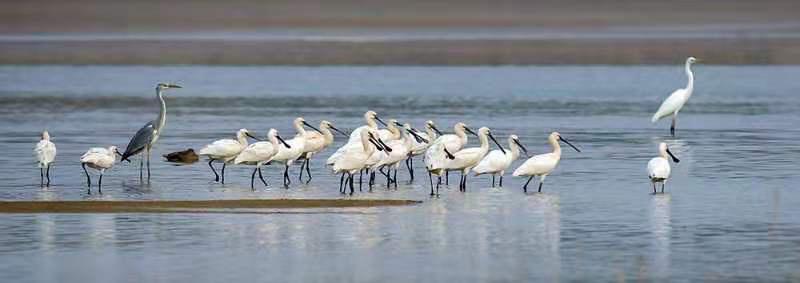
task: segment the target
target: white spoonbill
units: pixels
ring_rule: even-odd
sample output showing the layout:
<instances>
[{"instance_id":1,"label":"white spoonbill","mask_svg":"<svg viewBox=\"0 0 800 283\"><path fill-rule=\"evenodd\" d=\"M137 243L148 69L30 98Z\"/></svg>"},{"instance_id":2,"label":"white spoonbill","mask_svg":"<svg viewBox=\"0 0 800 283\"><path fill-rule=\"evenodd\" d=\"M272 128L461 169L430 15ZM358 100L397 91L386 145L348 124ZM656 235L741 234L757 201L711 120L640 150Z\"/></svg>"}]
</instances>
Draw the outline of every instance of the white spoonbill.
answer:
<instances>
[{"instance_id":1,"label":"white spoonbill","mask_svg":"<svg viewBox=\"0 0 800 283\"><path fill-rule=\"evenodd\" d=\"M648 162L647 171L653 186L654 194L657 193L656 188L656 183L661 183L661 191L663 194L665 184L671 173L671 168L669 162L669 156L675 163L679 163L680 161L669 149L666 143L659 143L659 156L653 158Z\"/></svg>"},{"instance_id":2,"label":"white spoonbill","mask_svg":"<svg viewBox=\"0 0 800 283\"><path fill-rule=\"evenodd\" d=\"M495 177L499 174L499 186L503 187L503 178L506 169L510 167L511 163L518 159L520 153L520 149L524 152L527 157L528 153L527 149L521 144L517 135L512 135L508 137L509 149L504 151L500 150L493 150L489 152L473 170L476 176L483 174L492 174L492 187L495 187Z\"/></svg>"},{"instance_id":3,"label":"white spoonbill","mask_svg":"<svg viewBox=\"0 0 800 283\"><path fill-rule=\"evenodd\" d=\"M287 147L291 147L279 136L277 129L270 129L267 134L267 141L260 141L249 145L237 155L234 161L234 164L242 164L255 165L255 168L251 176L251 189L254 189L254 178L257 171L260 179L265 186L268 186L267 182L264 180L261 169L262 165L271 161L273 157L277 154L280 146L279 142Z\"/></svg>"},{"instance_id":4,"label":"white spoonbill","mask_svg":"<svg viewBox=\"0 0 800 283\"><path fill-rule=\"evenodd\" d=\"M326 161L326 165L333 165L339 157L341 159L342 154L348 151L353 150L363 150L361 147L362 145L360 132L364 130L370 130L376 132L372 134L377 134L378 127L376 121L380 122L381 124L386 125L386 123L381 120L375 112L370 110L363 115L367 125L357 128L351 132L348 142L331 155Z\"/></svg>"},{"instance_id":5,"label":"white spoonbill","mask_svg":"<svg viewBox=\"0 0 800 283\"><path fill-rule=\"evenodd\" d=\"M367 160L373 153L376 149L383 149L375 139L375 134L371 130L367 129L360 132L361 140L361 148L352 149L347 152L333 164L333 168L334 174L342 174L340 181L340 192L344 194L345 190L344 185L349 182L351 196L354 192L353 179L353 174L354 174L364 168ZM347 175L347 179L345 179L345 175Z\"/></svg>"},{"instance_id":6,"label":"white spoonbill","mask_svg":"<svg viewBox=\"0 0 800 283\"><path fill-rule=\"evenodd\" d=\"M198 155L208 157L209 160L208 164L215 176L215 181L220 181L220 176L216 171L212 164L215 161L220 161L223 163L221 175L221 183L224 184L224 177L226 164L234 160L241 151L248 146L247 136L258 141L247 129L241 129L237 131L236 140L232 139L224 139L218 140L202 148L198 153Z\"/></svg>"},{"instance_id":7,"label":"white spoonbill","mask_svg":"<svg viewBox=\"0 0 800 283\"><path fill-rule=\"evenodd\" d=\"M105 171L112 168L116 161L116 154L120 154L116 146L111 146L107 148L101 148L99 147L91 148L81 157L80 161L87 178L88 193L91 194L91 179L85 166L98 170L100 174L98 182L98 192L102 194L102 179Z\"/></svg>"},{"instance_id":8,"label":"white spoonbill","mask_svg":"<svg viewBox=\"0 0 800 283\"><path fill-rule=\"evenodd\" d=\"M558 141L563 141L578 152L582 152L580 150L563 137L558 132L554 132L549 135L548 140L553 148L553 152L544 154L536 155L528 159L513 172L513 176L530 176L523 188L526 193L527 191L527 187L531 180L536 176L540 176L538 191L541 192L542 186L547 175L548 175L555 169L559 162L561 157L561 147Z\"/></svg>"},{"instance_id":9,"label":"white spoonbill","mask_svg":"<svg viewBox=\"0 0 800 283\"><path fill-rule=\"evenodd\" d=\"M391 121L404 128L401 132L401 139L389 141L386 145L393 150L384 154L379 162L375 164L370 168L373 173L376 169L389 168L385 174L387 178L387 187L393 182L397 187L397 170L401 161L406 160L409 156L414 145L414 142L418 140L421 142L428 141L421 138L417 133L412 130L410 124L401 124L396 121ZM393 168L394 170L394 177L390 178L389 173L390 175Z\"/></svg>"},{"instance_id":10,"label":"white spoonbill","mask_svg":"<svg viewBox=\"0 0 800 283\"><path fill-rule=\"evenodd\" d=\"M283 145L279 146L279 151L272 159L272 161L284 164L284 185L287 189L291 181L288 172L290 166L304 153L305 139L307 132L303 126L307 126L319 132L319 130L307 123L303 117L298 117L294 120L293 125L297 133L295 137L287 141L288 146Z\"/></svg>"},{"instance_id":11,"label":"white spoonbill","mask_svg":"<svg viewBox=\"0 0 800 283\"><path fill-rule=\"evenodd\" d=\"M334 141L334 137L331 129L347 137L348 135L334 126L331 122L324 120L320 122L319 131L314 131L306 132L305 137L304 151L302 156L299 158L305 161L301 165L299 180L302 180L304 166L305 167L309 183L312 178L310 171L310 159L317 153L322 151Z\"/></svg>"},{"instance_id":12,"label":"white spoonbill","mask_svg":"<svg viewBox=\"0 0 800 283\"><path fill-rule=\"evenodd\" d=\"M441 176L444 172L446 176L446 184L449 184L449 175L443 167L448 159L452 157L452 153L460 150L467 144L468 140L466 133L469 133L477 136L477 134L468 128L466 124L459 122L454 125L454 134L448 134L439 136L425 152L424 161L429 174L432 196L433 194L433 187L432 174L438 175L437 187L441 182Z\"/></svg>"},{"instance_id":13,"label":"white spoonbill","mask_svg":"<svg viewBox=\"0 0 800 283\"><path fill-rule=\"evenodd\" d=\"M46 185L49 186L50 184L50 178L49 173L52 162L53 163L57 153L55 144L50 141L50 136L47 130L41 133L41 139L36 145L34 149L34 154L37 160L38 167L40 168L40 183L44 184L45 175L46 175L47 181Z\"/></svg>"},{"instance_id":14,"label":"white spoonbill","mask_svg":"<svg viewBox=\"0 0 800 283\"><path fill-rule=\"evenodd\" d=\"M685 67L685 71L688 78L688 82L685 88L675 90L668 98L664 100L656 113L652 117L651 122L654 123L663 118L668 116L672 116L672 121L670 129L671 136L675 136L675 130L678 112L679 112L691 96L693 92L694 78L691 67L697 60L693 57L686 58Z\"/></svg>"},{"instance_id":15,"label":"white spoonbill","mask_svg":"<svg viewBox=\"0 0 800 283\"><path fill-rule=\"evenodd\" d=\"M480 147L466 148L454 153L452 157L445 162L444 169L447 170L461 170L461 178L459 187L461 192L466 191L466 183L467 177L471 169L477 165L485 156L489 150L489 138L498 146L498 148L504 155L506 152L493 136L489 128L485 127L481 127L478 132L478 138L480 141Z\"/></svg>"},{"instance_id":16,"label":"white spoonbill","mask_svg":"<svg viewBox=\"0 0 800 283\"><path fill-rule=\"evenodd\" d=\"M382 160L388 157L389 154L394 150L392 146L387 145L385 141L380 137L383 130L379 130L375 136L376 142L381 146L382 150L373 151L372 155L369 157L365 163L365 168L369 174L369 181L370 189L374 184L376 168L378 167L374 166ZM395 126L398 122L394 119L389 120L388 134L383 135L388 137L393 140L398 140L394 137L401 137L401 131ZM387 178L390 177L386 174ZM360 184L360 190L361 188L361 182Z\"/></svg>"},{"instance_id":17,"label":"white spoonbill","mask_svg":"<svg viewBox=\"0 0 800 283\"><path fill-rule=\"evenodd\" d=\"M425 152L436 139L442 134L435 125L433 121L429 120L425 123L426 132L420 132L412 128L413 131L421 138L420 140L414 139L413 146L411 153L408 157L406 161L406 165L409 171L410 179L412 181L414 180L413 157L424 154Z\"/></svg>"},{"instance_id":18,"label":"white spoonbill","mask_svg":"<svg viewBox=\"0 0 800 283\"><path fill-rule=\"evenodd\" d=\"M150 154L152 147L159 138L162 131L166 124L166 112L167 110L165 101L163 97L163 91L172 88L180 88L182 87L174 84L159 83L156 87L156 97L160 104L160 111L157 118L147 123L134 134L127 146L125 151L121 157L121 161L126 160L130 162L129 158L144 151L147 159L147 173L148 181L150 178ZM145 156L142 156L140 163L140 181L143 177L143 169Z\"/></svg>"}]
</instances>

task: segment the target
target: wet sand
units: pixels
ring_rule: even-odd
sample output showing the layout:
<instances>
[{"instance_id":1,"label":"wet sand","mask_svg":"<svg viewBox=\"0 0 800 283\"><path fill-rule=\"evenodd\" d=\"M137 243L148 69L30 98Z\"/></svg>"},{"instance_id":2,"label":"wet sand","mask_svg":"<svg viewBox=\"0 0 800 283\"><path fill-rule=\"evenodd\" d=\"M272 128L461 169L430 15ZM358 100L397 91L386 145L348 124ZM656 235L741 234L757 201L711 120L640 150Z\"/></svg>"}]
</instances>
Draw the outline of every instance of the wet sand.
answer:
<instances>
[{"instance_id":1,"label":"wet sand","mask_svg":"<svg viewBox=\"0 0 800 283\"><path fill-rule=\"evenodd\" d=\"M421 201L407 200L380 200L322 199L238 199L236 200L225 200L155 201L0 201L0 213L206 213L228 213L247 212L242 209L288 209L311 208L337 208L395 206L413 205L421 203Z\"/></svg>"}]
</instances>

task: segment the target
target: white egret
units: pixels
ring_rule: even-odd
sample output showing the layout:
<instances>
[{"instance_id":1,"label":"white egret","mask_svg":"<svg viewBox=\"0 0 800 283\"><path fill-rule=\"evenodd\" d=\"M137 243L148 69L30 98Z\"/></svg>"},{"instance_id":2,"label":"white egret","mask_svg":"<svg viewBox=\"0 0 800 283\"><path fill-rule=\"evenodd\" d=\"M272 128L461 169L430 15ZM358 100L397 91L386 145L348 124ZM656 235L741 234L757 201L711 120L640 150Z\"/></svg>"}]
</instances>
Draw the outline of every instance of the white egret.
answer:
<instances>
[{"instance_id":1,"label":"white egret","mask_svg":"<svg viewBox=\"0 0 800 283\"><path fill-rule=\"evenodd\" d=\"M237 131L236 140L232 139L224 139L218 140L204 147L199 151L199 155L208 157L208 164L215 176L215 181L220 181L220 176L216 171L212 164L215 161L219 161L223 162L222 171L221 183L224 184L224 177L226 164L234 160L241 151L248 146L248 142L247 137L257 140L247 129L241 129Z\"/></svg>"},{"instance_id":2,"label":"white egret","mask_svg":"<svg viewBox=\"0 0 800 283\"><path fill-rule=\"evenodd\" d=\"M652 182L654 194L657 193L656 188L656 183L661 183L661 191L663 194L665 184L671 173L671 168L669 162L669 156L675 163L679 163L680 161L669 149L666 143L659 143L659 156L651 159L648 163L647 169L648 173L648 176Z\"/></svg>"},{"instance_id":3,"label":"white egret","mask_svg":"<svg viewBox=\"0 0 800 283\"><path fill-rule=\"evenodd\" d=\"M160 104L160 111L156 119L147 123L135 133L129 142L125 151L122 155L121 160L130 162L129 158L144 151L146 155L140 161L140 181L143 177L144 158L147 158L147 176L149 181L151 175L150 168L150 152L153 146L159 138L162 131L166 123L166 104L163 95L164 90L172 88L180 88L182 87L174 84L159 83L156 87L156 96Z\"/></svg>"},{"instance_id":4,"label":"white egret","mask_svg":"<svg viewBox=\"0 0 800 283\"><path fill-rule=\"evenodd\" d=\"M652 117L651 122L654 123L663 118L668 116L672 116L672 121L670 129L671 136L675 136L675 130L678 113L682 108L691 96L693 92L694 78L691 67L697 60L693 57L686 58L685 67L685 71L688 78L688 82L685 88L675 90L668 98L664 100L656 113Z\"/></svg>"},{"instance_id":5,"label":"white egret","mask_svg":"<svg viewBox=\"0 0 800 283\"><path fill-rule=\"evenodd\" d=\"M36 158L38 166L40 169L40 183L44 185L44 179L46 174L47 181L46 185L49 186L50 184L50 178L49 173L51 165L54 161L57 152L56 147L54 143L50 141L50 136L47 130L41 133L41 139L36 145L34 149L34 154Z\"/></svg>"},{"instance_id":6,"label":"white egret","mask_svg":"<svg viewBox=\"0 0 800 283\"><path fill-rule=\"evenodd\" d=\"M413 146L411 153L408 157L406 161L406 165L409 171L410 179L412 181L414 180L413 157L423 154L438 137L442 134L435 125L433 121L429 120L425 123L426 132L420 132L412 128L412 130L422 139L414 139Z\"/></svg>"},{"instance_id":7,"label":"white egret","mask_svg":"<svg viewBox=\"0 0 800 283\"><path fill-rule=\"evenodd\" d=\"M541 192L542 186L547 175L548 175L555 169L559 162L561 157L561 147L558 141L563 141L578 152L582 152L580 150L563 137L558 132L554 132L549 135L548 140L553 148L553 152L544 154L536 155L528 159L513 172L513 176L529 176L529 177L523 188L526 193L527 191L527 187L531 180L536 176L540 176L538 191Z\"/></svg>"},{"instance_id":8,"label":"white egret","mask_svg":"<svg viewBox=\"0 0 800 283\"><path fill-rule=\"evenodd\" d=\"M431 183L431 195L433 195L433 186L432 175L437 175L439 179L437 186L441 183L441 176L444 172L446 175L446 184L449 184L449 175L443 167L447 159L452 158L452 153L460 150L467 144L468 140L466 133L469 133L477 136L478 135L468 128L466 124L459 122L454 125L454 134L448 134L439 136L425 152L424 161L429 174L429 178Z\"/></svg>"},{"instance_id":9,"label":"white egret","mask_svg":"<svg viewBox=\"0 0 800 283\"><path fill-rule=\"evenodd\" d=\"M85 166L98 170L100 174L98 182L98 192L102 194L102 179L105 171L112 168L116 161L116 154L120 154L116 146L111 146L107 148L101 148L99 147L91 148L81 157L80 161L87 178L88 193L91 194L91 179Z\"/></svg>"},{"instance_id":10,"label":"white egret","mask_svg":"<svg viewBox=\"0 0 800 283\"><path fill-rule=\"evenodd\" d=\"M383 149L376 140L372 130L367 129L360 132L361 140L361 147L352 149L343 154L341 158L337 159L333 166L334 174L342 174L340 181L340 192L343 193L345 189L344 184L349 183L351 196L354 192L353 179L353 174L364 168L367 160L373 153L376 149ZM347 179L345 181L345 175L347 175Z\"/></svg>"},{"instance_id":11,"label":"white egret","mask_svg":"<svg viewBox=\"0 0 800 283\"><path fill-rule=\"evenodd\" d=\"M506 169L510 167L511 163L518 159L520 153L520 149L524 152L527 157L528 153L527 149L521 144L517 135L512 135L508 137L509 149L505 150L493 150L489 152L473 170L476 176L483 174L492 174L492 187L495 187L495 177L499 174L499 186L503 187L503 178Z\"/></svg>"},{"instance_id":12,"label":"white egret","mask_svg":"<svg viewBox=\"0 0 800 283\"><path fill-rule=\"evenodd\" d=\"M251 176L251 189L254 189L254 180L256 172L259 174L259 178L265 186L268 186L267 182L264 180L261 168L264 164L269 163L272 159L279 151L280 143L289 148L292 147L288 144L280 137L276 129L270 129L267 134L267 141L256 142L249 145L238 154L234 160L234 164L239 164L256 165Z\"/></svg>"},{"instance_id":13,"label":"white egret","mask_svg":"<svg viewBox=\"0 0 800 283\"><path fill-rule=\"evenodd\" d=\"M307 126L319 132L319 130L309 124L302 117L298 117L294 120L293 125L297 133L295 137L287 141L288 146L283 145L279 146L279 151L272 159L272 161L284 164L284 186L288 188L288 186L291 182L288 172L290 166L304 153L305 139L307 132L303 126Z\"/></svg>"},{"instance_id":14,"label":"white egret","mask_svg":"<svg viewBox=\"0 0 800 283\"><path fill-rule=\"evenodd\" d=\"M452 157L448 157L443 168L446 170L461 170L461 178L459 186L460 191L466 191L466 183L467 177L471 169L477 165L485 156L489 150L489 138L498 146L498 148L504 155L506 152L493 136L489 128L485 127L481 127L478 132L478 138L481 146L477 147L463 149L452 154Z\"/></svg>"},{"instance_id":15,"label":"white egret","mask_svg":"<svg viewBox=\"0 0 800 283\"><path fill-rule=\"evenodd\" d=\"M348 151L353 150L363 150L362 145L360 132L364 130L369 130L377 133L378 127L376 121L377 121L386 126L386 123L381 120L375 112L370 110L365 113L364 118L367 125L357 128L351 132L348 142L331 155L326 161L326 165L333 165L337 159L342 157L342 154Z\"/></svg>"},{"instance_id":16,"label":"white egret","mask_svg":"<svg viewBox=\"0 0 800 283\"><path fill-rule=\"evenodd\" d=\"M347 137L348 135L334 126L331 122L324 120L320 122L319 131L314 131L306 132L303 154L300 158L304 160L301 166L299 180L302 180L304 166L308 176L308 182L312 179L310 168L310 159L317 153L322 151L334 141L334 137L331 129Z\"/></svg>"}]
</instances>

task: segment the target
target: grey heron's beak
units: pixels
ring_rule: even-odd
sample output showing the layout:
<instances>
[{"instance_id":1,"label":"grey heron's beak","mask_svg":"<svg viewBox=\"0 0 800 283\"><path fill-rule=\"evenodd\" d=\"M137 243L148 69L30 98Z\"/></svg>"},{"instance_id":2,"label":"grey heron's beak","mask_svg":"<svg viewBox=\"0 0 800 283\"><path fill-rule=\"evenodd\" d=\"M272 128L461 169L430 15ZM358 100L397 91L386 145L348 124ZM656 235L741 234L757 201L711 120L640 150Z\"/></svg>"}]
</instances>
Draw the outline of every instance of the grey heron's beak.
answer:
<instances>
[{"instance_id":1,"label":"grey heron's beak","mask_svg":"<svg viewBox=\"0 0 800 283\"><path fill-rule=\"evenodd\" d=\"M306 126L320 133L323 133L320 130L306 122L306 121L301 122Z\"/></svg>"},{"instance_id":2,"label":"grey heron's beak","mask_svg":"<svg viewBox=\"0 0 800 283\"><path fill-rule=\"evenodd\" d=\"M181 86L173 84L166 85L170 88L182 88Z\"/></svg>"},{"instance_id":3,"label":"grey heron's beak","mask_svg":"<svg viewBox=\"0 0 800 283\"><path fill-rule=\"evenodd\" d=\"M276 137L287 149L291 149L291 147L280 135L276 135Z\"/></svg>"},{"instance_id":4,"label":"grey heron's beak","mask_svg":"<svg viewBox=\"0 0 800 283\"><path fill-rule=\"evenodd\" d=\"M385 127L388 126L387 123L386 123L376 115L375 114L374 119L375 119L379 122Z\"/></svg>"},{"instance_id":5,"label":"grey heron's beak","mask_svg":"<svg viewBox=\"0 0 800 283\"><path fill-rule=\"evenodd\" d=\"M436 135L443 135L443 134L437 127L433 125L429 125L432 130L438 134Z\"/></svg>"},{"instance_id":6,"label":"grey heron's beak","mask_svg":"<svg viewBox=\"0 0 800 283\"><path fill-rule=\"evenodd\" d=\"M335 131L345 136L347 136L349 135L345 133L332 125L328 124L329 128L330 128Z\"/></svg>"},{"instance_id":7,"label":"grey heron's beak","mask_svg":"<svg viewBox=\"0 0 800 283\"><path fill-rule=\"evenodd\" d=\"M577 147L572 144L567 140L560 136L559 135L559 140L560 140L564 142L570 146L575 150L578 152L582 152Z\"/></svg>"},{"instance_id":8,"label":"grey heron's beak","mask_svg":"<svg viewBox=\"0 0 800 283\"><path fill-rule=\"evenodd\" d=\"M392 148L391 148L387 145L379 138L377 139L380 144L381 144L384 149L384 151L388 152L392 152Z\"/></svg>"},{"instance_id":9,"label":"grey heron's beak","mask_svg":"<svg viewBox=\"0 0 800 283\"><path fill-rule=\"evenodd\" d=\"M422 143L428 143L430 142L426 139L418 135L417 133L410 129L405 130L414 137L417 142Z\"/></svg>"},{"instance_id":10,"label":"grey heron's beak","mask_svg":"<svg viewBox=\"0 0 800 283\"><path fill-rule=\"evenodd\" d=\"M477 137L478 137L477 133L476 133L469 128L465 126L464 129L466 132L471 134Z\"/></svg>"},{"instance_id":11,"label":"grey heron's beak","mask_svg":"<svg viewBox=\"0 0 800 283\"><path fill-rule=\"evenodd\" d=\"M675 163L679 163L680 161L668 148L666 151L671 158L672 158Z\"/></svg>"},{"instance_id":12,"label":"grey heron's beak","mask_svg":"<svg viewBox=\"0 0 800 283\"><path fill-rule=\"evenodd\" d=\"M494 137L491 133L490 131L488 134L488 135L490 138L498 147L505 156L506 152L505 150L500 144Z\"/></svg>"},{"instance_id":13,"label":"grey heron's beak","mask_svg":"<svg viewBox=\"0 0 800 283\"><path fill-rule=\"evenodd\" d=\"M519 141L520 140L515 139L513 140L515 144L521 148L524 153L525 153L526 157L528 157L530 156L527 150Z\"/></svg>"}]
</instances>

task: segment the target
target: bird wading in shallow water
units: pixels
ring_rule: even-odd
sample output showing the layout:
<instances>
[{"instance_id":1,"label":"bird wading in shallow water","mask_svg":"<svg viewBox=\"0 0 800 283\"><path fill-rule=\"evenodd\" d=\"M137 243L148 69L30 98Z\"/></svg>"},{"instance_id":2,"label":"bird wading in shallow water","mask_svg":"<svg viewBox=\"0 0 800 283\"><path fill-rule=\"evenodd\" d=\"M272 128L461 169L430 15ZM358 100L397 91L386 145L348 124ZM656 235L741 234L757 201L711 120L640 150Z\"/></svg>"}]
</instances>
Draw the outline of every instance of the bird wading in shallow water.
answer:
<instances>
[{"instance_id":1,"label":"bird wading in shallow water","mask_svg":"<svg viewBox=\"0 0 800 283\"><path fill-rule=\"evenodd\" d=\"M116 155L121 155L116 146L111 146L108 148L104 148L98 147L89 149L80 159L82 167L87 178L88 194L91 194L91 178L86 168L87 166L100 172L98 183L98 193L102 193L102 181L105 171L112 168L116 161Z\"/></svg>"},{"instance_id":2,"label":"bird wading in shallow water","mask_svg":"<svg viewBox=\"0 0 800 283\"><path fill-rule=\"evenodd\" d=\"M574 149L578 152L582 152L581 151L557 132L554 132L549 135L548 140L554 151L546 154L535 155L527 160L513 172L513 176L525 176L529 177L523 188L526 193L528 185L535 176L540 176L538 191L540 193L546 177L557 167L561 157L561 147L559 141L564 142Z\"/></svg>"},{"instance_id":3,"label":"bird wading in shallow water","mask_svg":"<svg viewBox=\"0 0 800 283\"><path fill-rule=\"evenodd\" d=\"M50 184L50 168L52 163L53 163L57 153L55 144L50 141L50 136L47 130L41 133L41 139L36 145L34 150L34 154L37 160L38 167L40 168L40 182L43 186L45 184L44 180L47 179L46 185L49 186Z\"/></svg>"},{"instance_id":4,"label":"bird wading in shallow water","mask_svg":"<svg viewBox=\"0 0 800 283\"><path fill-rule=\"evenodd\" d=\"M218 140L206 146L199 151L199 155L208 157L209 161L208 164L215 176L215 181L224 184L225 167L227 163L233 161L238 155L238 154L248 146L247 137L257 140L247 129L241 129L237 131L236 140L230 139L224 139ZM215 161L222 161L223 165L222 168L221 177L216 171L212 163Z\"/></svg>"},{"instance_id":5,"label":"bird wading in shallow water","mask_svg":"<svg viewBox=\"0 0 800 283\"><path fill-rule=\"evenodd\" d=\"M121 161L126 161L130 162L129 158L144 151L146 156L142 156L140 163L140 180L143 179L143 175L144 159L147 158L147 179L150 180L151 173L150 164L150 154L152 147L159 138L166 124L166 104L163 96L163 92L168 89L175 88L181 88L183 87L173 84L159 83L156 87L156 96L160 104L160 111L156 119L147 123L135 133L129 142L124 153L122 154Z\"/></svg>"},{"instance_id":6,"label":"bird wading in shallow water","mask_svg":"<svg viewBox=\"0 0 800 283\"><path fill-rule=\"evenodd\" d=\"M519 138L515 135L511 135L508 139L509 149L505 150L493 150L487 154L473 170L476 176L483 174L492 174L492 187L495 187L495 177L499 174L499 186L503 187L503 177L506 169L510 167L511 163L518 159L520 151L520 148L528 157L528 150L519 142Z\"/></svg>"},{"instance_id":7,"label":"bird wading in shallow water","mask_svg":"<svg viewBox=\"0 0 800 283\"><path fill-rule=\"evenodd\" d=\"M675 132L678 114L679 112L691 96L693 92L694 84L694 78L691 66L698 60L693 57L686 58L685 67L685 71L688 78L687 84L685 88L675 90L668 98L664 100L659 108L651 118L651 122L654 123L663 118L668 116L672 116L672 121L670 129L671 136L675 136Z\"/></svg>"},{"instance_id":8,"label":"bird wading in shallow water","mask_svg":"<svg viewBox=\"0 0 800 283\"><path fill-rule=\"evenodd\" d=\"M653 194L657 193L656 187L657 183L661 183L661 193L664 193L664 189L666 181L670 177L671 169L669 162L670 157L674 163L679 163L680 161L669 149L666 143L659 143L659 156L653 158L648 162L647 171L653 187Z\"/></svg>"}]
</instances>

